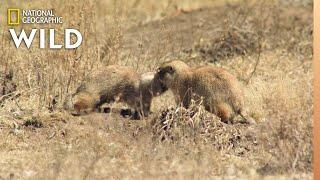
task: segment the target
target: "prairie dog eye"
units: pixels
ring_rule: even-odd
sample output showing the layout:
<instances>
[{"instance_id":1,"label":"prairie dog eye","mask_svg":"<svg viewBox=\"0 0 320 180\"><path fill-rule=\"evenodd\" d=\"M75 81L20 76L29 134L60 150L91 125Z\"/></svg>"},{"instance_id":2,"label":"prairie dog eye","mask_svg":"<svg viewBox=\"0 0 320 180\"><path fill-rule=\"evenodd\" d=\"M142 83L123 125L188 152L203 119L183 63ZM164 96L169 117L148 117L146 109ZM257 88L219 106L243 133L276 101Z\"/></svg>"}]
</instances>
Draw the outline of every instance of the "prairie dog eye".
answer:
<instances>
[{"instance_id":1,"label":"prairie dog eye","mask_svg":"<svg viewBox=\"0 0 320 180\"><path fill-rule=\"evenodd\" d=\"M160 79L164 78L165 72L164 73L163 69L159 69L158 73L160 78Z\"/></svg>"},{"instance_id":2,"label":"prairie dog eye","mask_svg":"<svg viewBox=\"0 0 320 180\"><path fill-rule=\"evenodd\" d=\"M171 66L167 66L165 69L167 73L172 74L175 72L174 68Z\"/></svg>"}]
</instances>

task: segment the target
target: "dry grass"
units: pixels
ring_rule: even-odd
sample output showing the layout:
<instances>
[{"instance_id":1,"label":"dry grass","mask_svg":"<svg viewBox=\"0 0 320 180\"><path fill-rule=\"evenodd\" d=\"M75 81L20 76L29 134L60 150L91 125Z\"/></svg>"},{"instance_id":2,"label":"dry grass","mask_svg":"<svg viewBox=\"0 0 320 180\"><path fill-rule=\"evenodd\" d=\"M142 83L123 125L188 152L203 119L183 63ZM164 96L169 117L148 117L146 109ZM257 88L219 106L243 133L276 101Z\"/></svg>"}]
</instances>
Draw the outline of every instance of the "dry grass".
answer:
<instances>
[{"instance_id":1,"label":"dry grass","mask_svg":"<svg viewBox=\"0 0 320 180\"><path fill-rule=\"evenodd\" d=\"M13 70L13 82L17 84L17 90L11 95L0 99L0 179L14 178L21 179L111 179L137 178L141 179L198 178L258 179L265 178L312 179L312 78L312 1L238 1L226 4L223 0L211 1L206 0L160 1L139 0L119 1L107 0L99 1L83 0L73 0L61 3L35 0L26 3L10 1L0 7L1 17L5 17L6 7L55 9L56 14L64 17L64 24L55 26L61 38L64 27L78 28L84 36L84 42L78 50L40 50L36 42L31 49L15 48L6 28L2 28L0 38L0 73L5 75ZM116 113L96 113L84 116L74 117L61 109L66 96L75 89L83 78L97 67L112 64L120 64L133 66L140 72L155 70L161 62L174 58L181 58L191 66L209 64L224 67L237 76L245 88L246 106L250 115L259 123L251 126L238 123L231 125L221 123L218 118L204 111L202 107L196 104L187 110L180 107L175 107L172 93L168 92L154 100L152 107L153 114L150 118L135 122L121 117ZM7 27L6 22L0 21L2 27ZM5 78L1 75L1 87ZM33 27L25 25L25 30Z\"/></svg>"}]
</instances>

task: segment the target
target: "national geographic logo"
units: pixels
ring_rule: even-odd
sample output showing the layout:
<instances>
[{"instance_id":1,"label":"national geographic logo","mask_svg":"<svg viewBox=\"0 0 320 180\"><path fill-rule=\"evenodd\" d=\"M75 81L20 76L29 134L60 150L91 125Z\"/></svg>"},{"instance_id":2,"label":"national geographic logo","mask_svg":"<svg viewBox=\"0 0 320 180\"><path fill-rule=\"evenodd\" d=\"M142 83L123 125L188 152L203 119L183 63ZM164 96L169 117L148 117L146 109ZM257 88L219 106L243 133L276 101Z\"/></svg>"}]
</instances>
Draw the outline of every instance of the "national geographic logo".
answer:
<instances>
[{"instance_id":1,"label":"national geographic logo","mask_svg":"<svg viewBox=\"0 0 320 180\"><path fill-rule=\"evenodd\" d=\"M8 9L7 12L8 13L7 17L8 21L8 25L19 25L20 23L20 9L14 8L10 8L12 9Z\"/></svg>"},{"instance_id":2,"label":"national geographic logo","mask_svg":"<svg viewBox=\"0 0 320 180\"><path fill-rule=\"evenodd\" d=\"M9 8L8 11L8 25L10 26L19 25L20 23L25 24L62 24L62 17L58 16L56 16L53 10L49 9L25 9L13 8Z\"/></svg>"},{"instance_id":3,"label":"national geographic logo","mask_svg":"<svg viewBox=\"0 0 320 180\"><path fill-rule=\"evenodd\" d=\"M42 49L48 48L51 49L60 49L64 47L66 49L75 49L79 47L82 43L83 37L79 30L71 28L64 29L64 43L58 44L56 40L56 29L52 29L36 28L28 29L29 32L26 32L24 28L17 30L17 31L21 31L17 33L16 30L15 28L9 28L9 32L16 47L19 48L23 41L26 46L29 50L35 38L39 38L39 48ZM28 9L10 8L6 10L8 14L7 13L8 26L17 26L21 24L62 24L62 17L55 15L54 11L49 9ZM37 33L40 36L36 36Z\"/></svg>"}]
</instances>

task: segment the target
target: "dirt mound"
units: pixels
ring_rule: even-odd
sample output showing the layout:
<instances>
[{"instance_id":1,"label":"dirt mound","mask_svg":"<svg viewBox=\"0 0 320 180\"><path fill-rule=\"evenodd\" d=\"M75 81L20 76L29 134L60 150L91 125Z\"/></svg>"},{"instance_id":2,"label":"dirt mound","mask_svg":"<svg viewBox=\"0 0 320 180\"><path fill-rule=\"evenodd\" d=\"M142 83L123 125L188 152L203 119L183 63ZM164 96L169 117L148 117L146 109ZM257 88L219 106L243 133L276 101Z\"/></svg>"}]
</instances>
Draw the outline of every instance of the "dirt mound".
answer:
<instances>
[{"instance_id":1,"label":"dirt mound","mask_svg":"<svg viewBox=\"0 0 320 180\"><path fill-rule=\"evenodd\" d=\"M259 48L259 38L257 34L249 31L244 31L240 29L236 28L232 28L225 32L218 37L212 38L214 39L203 40L195 44L194 51L199 53L202 58L208 59L212 59L214 62L219 60L228 58L232 57L236 55L246 55L250 53L257 52Z\"/></svg>"},{"instance_id":2,"label":"dirt mound","mask_svg":"<svg viewBox=\"0 0 320 180\"><path fill-rule=\"evenodd\" d=\"M206 112L201 106L193 106L188 109L182 107L165 109L154 120L153 118L152 127L154 139L161 141L180 142L187 141L202 142L210 144L216 149L221 151L238 155L242 155L247 152L251 150L257 143L253 136L248 134L248 126L241 124L226 124L220 121L220 119L211 114Z\"/></svg>"}]
</instances>

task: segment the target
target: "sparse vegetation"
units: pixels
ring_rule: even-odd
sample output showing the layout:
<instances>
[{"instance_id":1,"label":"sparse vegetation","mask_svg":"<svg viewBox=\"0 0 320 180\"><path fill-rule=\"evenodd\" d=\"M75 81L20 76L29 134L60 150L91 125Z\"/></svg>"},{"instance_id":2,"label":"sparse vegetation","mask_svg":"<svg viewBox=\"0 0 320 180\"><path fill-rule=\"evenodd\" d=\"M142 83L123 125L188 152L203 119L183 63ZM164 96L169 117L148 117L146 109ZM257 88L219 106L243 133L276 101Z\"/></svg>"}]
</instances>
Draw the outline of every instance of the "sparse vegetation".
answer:
<instances>
[{"instance_id":1,"label":"sparse vegetation","mask_svg":"<svg viewBox=\"0 0 320 180\"><path fill-rule=\"evenodd\" d=\"M28 2L5 1L0 7L1 17L6 17L6 7L53 9L57 15L64 17L64 24L52 26L58 31L57 42L62 41L61 34L63 29L70 27L79 29L84 37L84 42L78 50L45 50L37 48L37 41L31 49L23 48L16 49L9 34L5 20L1 20L0 55L0 179L16 178L21 179L122 179L126 178L150 179L185 178L190 179L219 178L238 179L285 178L312 179L312 173L312 73L312 13L313 5L311 0L290 1L235 0L227 2L223 0L181 0L150 1L146 0L106 0L96 1L88 0L52 1L35 0ZM192 66L209 64L225 68L237 77L243 85L245 90L246 107L249 113L258 123L251 126L239 123L232 125L222 123L219 118L205 111L202 106L193 104L190 109L175 106L172 93L168 92L154 99L151 109L153 113L148 119L134 121L121 116L117 112L97 113L76 117L63 110L63 103L67 95L74 92L84 78L98 67L113 64L133 66L139 73L155 70L164 61L178 58ZM124 104L116 104L111 108L123 108ZM35 27L23 24L23 28L28 30ZM7 78L11 70L13 77ZM2 93L8 88L10 93ZM47 24L38 27L48 28Z\"/></svg>"}]
</instances>

